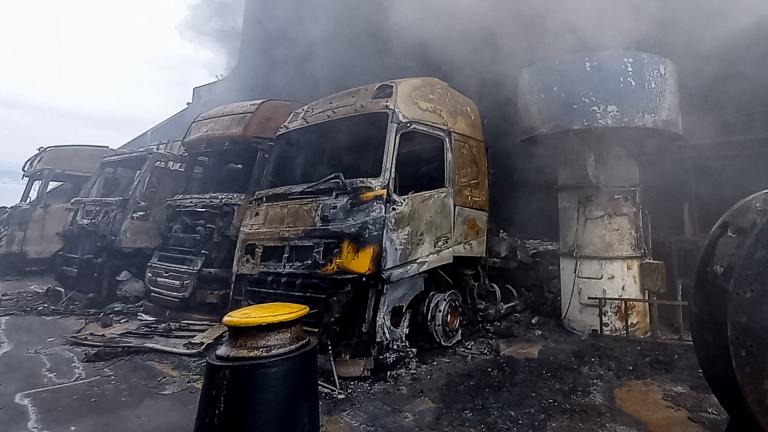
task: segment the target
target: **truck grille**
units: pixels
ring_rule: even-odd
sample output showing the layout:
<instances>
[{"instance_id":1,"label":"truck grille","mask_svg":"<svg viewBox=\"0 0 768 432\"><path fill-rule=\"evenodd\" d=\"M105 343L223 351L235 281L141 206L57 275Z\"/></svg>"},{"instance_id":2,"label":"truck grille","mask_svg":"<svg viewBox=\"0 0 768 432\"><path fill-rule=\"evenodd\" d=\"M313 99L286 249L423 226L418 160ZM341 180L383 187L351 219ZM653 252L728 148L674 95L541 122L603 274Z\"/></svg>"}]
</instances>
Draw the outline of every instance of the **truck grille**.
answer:
<instances>
[{"instance_id":1,"label":"truck grille","mask_svg":"<svg viewBox=\"0 0 768 432\"><path fill-rule=\"evenodd\" d=\"M293 245L263 246L259 261L264 264L293 264L311 262L313 261L321 263L330 259L337 253L339 246L338 242L334 241L323 242L325 243L311 244Z\"/></svg>"}]
</instances>

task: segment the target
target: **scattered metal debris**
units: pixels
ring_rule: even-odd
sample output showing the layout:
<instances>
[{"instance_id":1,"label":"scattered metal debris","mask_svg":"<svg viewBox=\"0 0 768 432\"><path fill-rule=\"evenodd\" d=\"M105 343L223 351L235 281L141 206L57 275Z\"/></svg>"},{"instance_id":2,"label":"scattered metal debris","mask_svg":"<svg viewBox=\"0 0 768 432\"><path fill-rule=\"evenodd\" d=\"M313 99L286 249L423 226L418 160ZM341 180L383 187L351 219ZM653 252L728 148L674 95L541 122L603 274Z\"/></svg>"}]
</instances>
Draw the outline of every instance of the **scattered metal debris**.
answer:
<instances>
[{"instance_id":1,"label":"scattered metal debris","mask_svg":"<svg viewBox=\"0 0 768 432\"><path fill-rule=\"evenodd\" d=\"M66 340L77 345L100 348L142 348L167 353L190 356L202 354L207 347L226 332L226 327L220 324L193 321L167 322L131 320L115 324L103 325L97 322L88 323L75 334L68 336Z\"/></svg>"}]
</instances>

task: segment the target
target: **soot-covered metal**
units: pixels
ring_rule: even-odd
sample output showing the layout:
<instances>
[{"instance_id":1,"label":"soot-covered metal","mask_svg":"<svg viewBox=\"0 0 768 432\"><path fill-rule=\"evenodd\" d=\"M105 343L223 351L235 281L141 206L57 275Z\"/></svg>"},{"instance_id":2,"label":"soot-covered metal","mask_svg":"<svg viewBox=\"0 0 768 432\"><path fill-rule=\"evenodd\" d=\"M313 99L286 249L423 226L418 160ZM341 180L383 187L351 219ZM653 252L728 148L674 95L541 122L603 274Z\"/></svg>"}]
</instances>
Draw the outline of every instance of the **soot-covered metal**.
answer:
<instances>
[{"instance_id":1,"label":"soot-covered metal","mask_svg":"<svg viewBox=\"0 0 768 432\"><path fill-rule=\"evenodd\" d=\"M95 295L104 300L112 300L117 294L118 282L141 278L154 249L160 245L160 230L165 217L165 200L178 193L185 168L185 159L178 154L170 151L151 148L143 150L118 153L104 158L97 172L85 187L80 196L71 202L69 220L62 233L63 245L57 257L56 278L65 288Z\"/></svg>"},{"instance_id":2,"label":"soot-covered metal","mask_svg":"<svg viewBox=\"0 0 768 432\"><path fill-rule=\"evenodd\" d=\"M22 168L23 175L27 180L27 185L20 199L19 203L0 212L0 275L13 274L32 269L48 269L55 253L61 248L62 242L60 235L67 220L67 208L71 199L77 196L90 177L96 170L102 158L113 152L109 148L98 146L78 146L70 145L41 148L38 153L25 162Z\"/></svg>"},{"instance_id":3,"label":"soot-covered metal","mask_svg":"<svg viewBox=\"0 0 768 432\"><path fill-rule=\"evenodd\" d=\"M453 345L461 338L462 310L469 316L497 317L508 309L501 304L506 289L489 283L486 256L488 205L487 162L480 115L472 101L435 78L412 78L381 83L345 91L316 101L296 111L277 134L272 171L267 174L266 190L256 193L244 213L234 264L235 273L231 307L270 301L294 301L312 306L307 324L329 340L337 357L360 368L341 368L364 374L384 354L424 344Z\"/></svg>"},{"instance_id":4,"label":"soot-covered metal","mask_svg":"<svg viewBox=\"0 0 768 432\"><path fill-rule=\"evenodd\" d=\"M149 263L145 278L153 302L165 307L197 310L217 314L224 310L230 295L230 277L236 242L242 218L242 206L248 196L260 188L267 162L272 150L272 141L278 128L299 105L291 102L272 100L261 100L236 103L216 108L200 116L191 126L183 143L188 159L181 194L167 201L168 211L162 232L162 242Z\"/></svg>"}]
</instances>

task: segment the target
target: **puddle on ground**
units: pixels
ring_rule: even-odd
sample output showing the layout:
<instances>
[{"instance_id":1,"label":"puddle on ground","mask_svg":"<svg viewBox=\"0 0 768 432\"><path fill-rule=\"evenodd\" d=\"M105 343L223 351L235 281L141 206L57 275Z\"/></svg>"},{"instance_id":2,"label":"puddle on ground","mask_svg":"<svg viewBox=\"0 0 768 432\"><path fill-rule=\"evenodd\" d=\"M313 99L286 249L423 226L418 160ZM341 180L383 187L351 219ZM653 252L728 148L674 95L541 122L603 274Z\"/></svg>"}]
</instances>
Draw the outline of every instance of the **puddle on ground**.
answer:
<instances>
[{"instance_id":1,"label":"puddle on ground","mask_svg":"<svg viewBox=\"0 0 768 432\"><path fill-rule=\"evenodd\" d=\"M613 391L617 407L629 415L639 420L652 432L665 432L669 431L688 432L703 432L704 430L688 418L689 413L684 409L678 407L662 399L662 390L656 384L647 381L630 381Z\"/></svg>"}]
</instances>

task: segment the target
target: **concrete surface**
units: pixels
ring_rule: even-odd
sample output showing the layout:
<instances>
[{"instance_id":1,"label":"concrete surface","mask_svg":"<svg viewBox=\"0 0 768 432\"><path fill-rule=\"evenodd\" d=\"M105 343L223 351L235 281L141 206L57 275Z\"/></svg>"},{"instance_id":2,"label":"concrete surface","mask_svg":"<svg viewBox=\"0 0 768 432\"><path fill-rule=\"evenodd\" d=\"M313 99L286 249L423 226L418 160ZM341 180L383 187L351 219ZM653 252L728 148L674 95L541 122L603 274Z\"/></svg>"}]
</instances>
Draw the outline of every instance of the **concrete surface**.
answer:
<instances>
[{"instance_id":1,"label":"concrete surface","mask_svg":"<svg viewBox=\"0 0 768 432\"><path fill-rule=\"evenodd\" d=\"M617 339L586 338L566 332L557 320L514 315L498 325L465 331L465 341L450 350L425 351L369 379L342 381L343 398L322 394L321 405L325 432L380 431L624 431L666 432L669 426L686 431L718 431L724 429L726 418L704 382L690 346L657 344ZM42 292L50 281L39 278L0 282L0 431L17 432L192 431L204 360L157 353L116 352L75 347L65 343L64 337L82 327L84 320L72 307L59 308L56 317L44 316L54 309L41 306L46 300ZM320 378L327 383L334 382L329 373Z\"/></svg>"},{"instance_id":2,"label":"concrete surface","mask_svg":"<svg viewBox=\"0 0 768 432\"><path fill-rule=\"evenodd\" d=\"M83 363L83 350L65 344L63 337L76 331L83 323L82 319L69 317L6 316L0 318L0 430L11 432L60 432L148 431L187 432L192 430L198 395L195 388L168 391L165 381L179 375L170 367L164 368L158 363L147 362L141 357L125 357L102 363ZM19 281L0 283L0 292L10 292L19 287Z\"/></svg>"}]
</instances>

